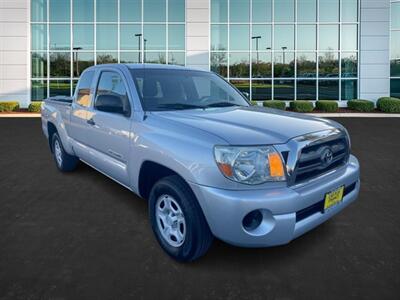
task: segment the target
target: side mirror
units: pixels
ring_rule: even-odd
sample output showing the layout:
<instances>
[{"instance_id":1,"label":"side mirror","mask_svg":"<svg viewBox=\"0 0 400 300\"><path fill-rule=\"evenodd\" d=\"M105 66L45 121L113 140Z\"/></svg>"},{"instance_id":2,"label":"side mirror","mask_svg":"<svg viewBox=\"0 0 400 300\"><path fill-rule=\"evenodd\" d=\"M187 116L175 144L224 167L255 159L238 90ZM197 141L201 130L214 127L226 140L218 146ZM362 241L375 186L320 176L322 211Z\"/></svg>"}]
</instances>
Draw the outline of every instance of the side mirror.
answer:
<instances>
[{"instance_id":1,"label":"side mirror","mask_svg":"<svg viewBox=\"0 0 400 300\"><path fill-rule=\"evenodd\" d=\"M250 98L250 94L247 92L242 92L242 93L248 100Z\"/></svg>"},{"instance_id":2,"label":"side mirror","mask_svg":"<svg viewBox=\"0 0 400 300\"><path fill-rule=\"evenodd\" d=\"M95 108L100 111L114 113L121 114L125 116L129 116L130 114L130 110L126 111L124 108L124 104L122 98L118 96L110 94L102 94L104 95L99 95L96 97L95 104Z\"/></svg>"}]
</instances>

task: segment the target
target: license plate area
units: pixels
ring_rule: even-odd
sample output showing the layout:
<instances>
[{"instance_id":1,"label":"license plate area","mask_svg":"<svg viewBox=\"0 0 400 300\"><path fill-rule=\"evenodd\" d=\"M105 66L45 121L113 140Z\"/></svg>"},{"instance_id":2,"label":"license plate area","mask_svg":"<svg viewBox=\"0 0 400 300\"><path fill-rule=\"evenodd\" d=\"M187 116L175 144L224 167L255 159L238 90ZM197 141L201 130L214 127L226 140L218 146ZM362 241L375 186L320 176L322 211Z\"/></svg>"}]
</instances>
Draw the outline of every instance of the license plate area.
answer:
<instances>
[{"instance_id":1,"label":"license plate area","mask_svg":"<svg viewBox=\"0 0 400 300\"><path fill-rule=\"evenodd\" d=\"M324 206L324 211L325 211L339 203L343 200L344 188L344 186L340 186L340 187L330 192L325 195Z\"/></svg>"}]
</instances>

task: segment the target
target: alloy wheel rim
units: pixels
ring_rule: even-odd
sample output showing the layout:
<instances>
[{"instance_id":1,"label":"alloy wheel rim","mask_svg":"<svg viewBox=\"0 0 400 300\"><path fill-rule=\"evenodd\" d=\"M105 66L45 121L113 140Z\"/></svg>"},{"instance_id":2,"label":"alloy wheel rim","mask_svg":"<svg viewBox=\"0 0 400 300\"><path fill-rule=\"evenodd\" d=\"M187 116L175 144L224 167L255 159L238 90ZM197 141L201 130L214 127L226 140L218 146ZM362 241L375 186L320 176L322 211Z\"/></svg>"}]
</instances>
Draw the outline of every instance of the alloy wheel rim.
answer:
<instances>
[{"instance_id":1,"label":"alloy wheel rim","mask_svg":"<svg viewBox=\"0 0 400 300\"><path fill-rule=\"evenodd\" d=\"M62 164L62 154L61 147L57 139L54 144L54 149L56 160L59 166L63 165Z\"/></svg>"},{"instance_id":2,"label":"alloy wheel rim","mask_svg":"<svg viewBox=\"0 0 400 300\"><path fill-rule=\"evenodd\" d=\"M182 210L180 206L177 202L173 197L169 195L163 194L157 199L156 206L156 212L155 214L159 231L164 240L171 246L176 247L180 247L184 243L186 234L186 224L184 215Z\"/></svg>"}]
</instances>

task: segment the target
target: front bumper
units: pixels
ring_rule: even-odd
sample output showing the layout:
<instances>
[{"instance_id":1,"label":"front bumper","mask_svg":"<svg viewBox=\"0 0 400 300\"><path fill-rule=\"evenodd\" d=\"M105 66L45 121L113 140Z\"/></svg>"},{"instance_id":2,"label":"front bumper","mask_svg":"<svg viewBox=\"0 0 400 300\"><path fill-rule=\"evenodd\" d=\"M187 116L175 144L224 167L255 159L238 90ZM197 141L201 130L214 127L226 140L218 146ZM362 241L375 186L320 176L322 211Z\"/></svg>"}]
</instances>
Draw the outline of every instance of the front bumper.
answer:
<instances>
[{"instance_id":1,"label":"front bumper","mask_svg":"<svg viewBox=\"0 0 400 300\"><path fill-rule=\"evenodd\" d=\"M192 183L190 184L202 208L211 230L216 237L230 244L247 247L264 247L285 244L322 223L340 211L356 199L360 188L358 159L351 155L348 164L334 172L302 186L298 186L259 190L224 190ZM314 210L323 199L327 193L343 185L349 187L347 192L340 203L324 211ZM257 209L262 210L263 220L256 231L246 231L242 224L243 218L250 212Z\"/></svg>"}]
</instances>

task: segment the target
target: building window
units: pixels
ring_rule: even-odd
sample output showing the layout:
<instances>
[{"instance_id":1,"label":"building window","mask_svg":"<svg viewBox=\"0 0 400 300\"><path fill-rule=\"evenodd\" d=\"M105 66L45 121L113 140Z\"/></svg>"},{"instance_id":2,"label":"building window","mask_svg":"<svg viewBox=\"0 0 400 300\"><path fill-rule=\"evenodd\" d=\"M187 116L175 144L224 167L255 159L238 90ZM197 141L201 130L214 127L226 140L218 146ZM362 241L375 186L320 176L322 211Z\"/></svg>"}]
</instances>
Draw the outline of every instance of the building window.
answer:
<instances>
[{"instance_id":1,"label":"building window","mask_svg":"<svg viewBox=\"0 0 400 300\"><path fill-rule=\"evenodd\" d=\"M31 101L41 100L49 96L58 95L72 95L80 75L86 68L96 64L111 63L156 63L186 65L185 29L185 0L31 0Z\"/></svg>"},{"instance_id":2,"label":"building window","mask_svg":"<svg viewBox=\"0 0 400 300\"><path fill-rule=\"evenodd\" d=\"M400 98L400 0L392 1L391 2L391 28L390 59L390 93L392 97Z\"/></svg>"},{"instance_id":3,"label":"building window","mask_svg":"<svg viewBox=\"0 0 400 300\"><path fill-rule=\"evenodd\" d=\"M358 97L358 66L359 0L211 0L210 51L210 69L224 77L243 91L250 92L251 99L256 100L340 100L346 101Z\"/></svg>"}]
</instances>

